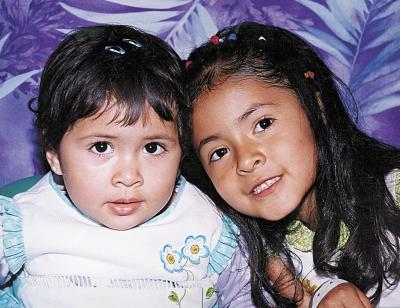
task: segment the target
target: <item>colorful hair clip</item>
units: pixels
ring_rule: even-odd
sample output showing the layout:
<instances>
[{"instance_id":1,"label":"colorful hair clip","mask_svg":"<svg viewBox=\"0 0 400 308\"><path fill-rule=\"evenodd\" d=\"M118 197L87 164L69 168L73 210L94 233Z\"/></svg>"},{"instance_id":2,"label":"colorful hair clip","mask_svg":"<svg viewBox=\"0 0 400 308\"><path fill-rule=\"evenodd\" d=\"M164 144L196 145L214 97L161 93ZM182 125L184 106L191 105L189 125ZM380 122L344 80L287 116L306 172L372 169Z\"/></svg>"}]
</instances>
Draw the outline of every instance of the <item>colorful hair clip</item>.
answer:
<instances>
[{"instance_id":1,"label":"colorful hair clip","mask_svg":"<svg viewBox=\"0 0 400 308\"><path fill-rule=\"evenodd\" d=\"M125 54L125 50L121 47L116 45L112 46L105 46L104 50L105 49L107 51L113 52L114 53L121 54L121 55Z\"/></svg>"},{"instance_id":2,"label":"colorful hair clip","mask_svg":"<svg viewBox=\"0 0 400 308\"><path fill-rule=\"evenodd\" d=\"M227 36L227 40L236 41L237 40L237 36L236 33L230 33L228 37Z\"/></svg>"},{"instance_id":3,"label":"colorful hair clip","mask_svg":"<svg viewBox=\"0 0 400 308\"><path fill-rule=\"evenodd\" d=\"M266 41L266 38L262 36L261 35L258 39L259 41L264 40L262 41Z\"/></svg>"},{"instance_id":4,"label":"colorful hair clip","mask_svg":"<svg viewBox=\"0 0 400 308\"><path fill-rule=\"evenodd\" d=\"M126 42L138 48L141 48L142 46L142 44L135 40L127 38L123 38L122 41Z\"/></svg>"},{"instance_id":5,"label":"colorful hair clip","mask_svg":"<svg viewBox=\"0 0 400 308\"><path fill-rule=\"evenodd\" d=\"M311 71L308 71L304 72L304 75L306 79L314 79L315 75L315 73Z\"/></svg>"},{"instance_id":6,"label":"colorful hair clip","mask_svg":"<svg viewBox=\"0 0 400 308\"><path fill-rule=\"evenodd\" d=\"M217 45L220 41L219 37L217 35L213 35L212 37L211 35L210 41L213 45Z\"/></svg>"},{"instance_id":7,"label":"colorful hair clip","mask_svg":"<svg viewBox=\"0 0 400 308\"><path fill-rule=\"evenodd\" d=\"M185 64L184 65L186 70L188 70L189 66L194 62L190 60L185 61Z\"/></svg>"}]
</instances>

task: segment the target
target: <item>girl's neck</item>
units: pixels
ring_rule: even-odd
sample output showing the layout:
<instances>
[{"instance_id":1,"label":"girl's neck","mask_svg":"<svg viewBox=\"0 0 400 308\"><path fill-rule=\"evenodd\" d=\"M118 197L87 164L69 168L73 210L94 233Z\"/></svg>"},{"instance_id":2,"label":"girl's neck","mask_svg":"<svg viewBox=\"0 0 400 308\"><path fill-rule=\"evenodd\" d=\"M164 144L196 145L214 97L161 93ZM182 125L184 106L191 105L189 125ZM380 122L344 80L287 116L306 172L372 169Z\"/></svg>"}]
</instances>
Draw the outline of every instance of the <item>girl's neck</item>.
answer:
<instances>
[{"instance_id":1,"label":"girl's neck","mask_svg":"<svg viewBox=\"0 0 400 308\"><path fill-rule=\"evenodd\" d=\"M307 226L310 230L315 231L317 226L317 213L316 200L315 191L311 190L306 196L303 200L301 204L298 209L297 216L297 218Z\"/></svg>"}]
</instances>

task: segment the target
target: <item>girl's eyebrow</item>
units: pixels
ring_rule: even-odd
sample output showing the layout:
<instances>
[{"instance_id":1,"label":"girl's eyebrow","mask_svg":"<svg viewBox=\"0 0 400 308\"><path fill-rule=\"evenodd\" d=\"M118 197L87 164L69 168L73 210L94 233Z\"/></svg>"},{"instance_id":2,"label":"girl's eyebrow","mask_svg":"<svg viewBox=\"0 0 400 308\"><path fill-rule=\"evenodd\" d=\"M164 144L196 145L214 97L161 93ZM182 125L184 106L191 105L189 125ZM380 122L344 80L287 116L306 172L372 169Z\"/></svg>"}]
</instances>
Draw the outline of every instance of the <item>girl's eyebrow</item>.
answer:
<instances>
[{"instance_id":1,"label":"girl's eyebrow","mask_svg":"<svg viewBox=\"0 0 400 308\"><path fill-rule=\"evenodd\" d=\"M267 105L272 106L270 105L274 106L277 105L271 102L266 102L264 103L256 103L252 105L248 108L238 117L237 122L238 123L239 123L243 121L248 117L254 112L259 109L259 108Z\"/></svg>"},{"instance_id":2,"label":"girl's eyebrow","mask_svg":"<svg viewBox=\"0 0 400 308\"><path fill-rule=\"evenodd\" d=\"M166 140L175 142L175 137L171 135L167 134L155 134L153 135L149 135L144 138L146 140Z\"/></svg>"},{"instance_id":3,"label":"girl's eyebrow","mask_svg":"<svg viewBox=\"0 0 400 308\"><path fill-rule=\"evenodd\" d=\"M209 136L205 138L200 141L198 147L197 152L200 153L201 148L208 143L219 139L220 138L216 135L213 135Z\"/></svg>"},{"instance_id":4,"label":"girl's eyebrow","mask_svg":"<svg viewBox=\"0 0 400 308\"><path fill-rule=\"evenodd\" d=\"M168 134L153 134L155 135L151 135L143 136L144 141L145 140L161 140L174 141L175 143L175 138L172 136ZM79 139L81 140L94 138L105 139L118 139L118 135L100 134L96 134L90 135L83 136L80 138Z\"/></svg>"},{"instance_id":5,"label":"girl's eyebrow","mask_svg":"<svg viewBox=\"0 0 400 308\"><path fill-rule=\"evenodd\" d=\"M91 139L92 138L97 138L102 139L100 138L109 139L116 139L117 137L117 136L105 134L89 134L85 135L79 138L79 140Z\"/></svg>"}]
</instances>

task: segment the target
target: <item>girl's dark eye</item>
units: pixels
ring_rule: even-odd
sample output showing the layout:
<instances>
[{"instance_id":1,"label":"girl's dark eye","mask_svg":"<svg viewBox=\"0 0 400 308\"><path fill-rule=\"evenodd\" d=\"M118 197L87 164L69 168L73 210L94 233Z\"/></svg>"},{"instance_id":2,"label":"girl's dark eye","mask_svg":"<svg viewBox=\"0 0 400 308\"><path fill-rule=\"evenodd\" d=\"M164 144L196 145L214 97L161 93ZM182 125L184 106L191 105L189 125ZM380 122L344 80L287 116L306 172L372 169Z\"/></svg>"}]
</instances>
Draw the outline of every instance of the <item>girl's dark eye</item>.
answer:
<instances>
[{"instance_id":1,"label":"girl's dark eye","mask_svg":"<svg viewBox=\"0 0 400 308\"><path fill-rule=\"evenodd\" d=\"M263 118L263 119L259 121L256 125L255 130L255 132L260 132L265 130L272 125L273 121L273 119L269 118Z\"/></svg>"},{"instance_id":2,"label":"girl's dark eye","mask_svg":"<svg viewBox=\"0 0 400 308\"><path fill-rule=\"evenodd\" d=\"M210 160L211 162L216 161L220 159L228 153L228 149L226 148L220 148L213 152L210 158Z\"/></svg>"},{"instance_id":3,"label":"girl's dark eye","mask_svg":"<svg viewBox=\"0 0 400 308\"><path fill-rule=\"evenodd\" d=\"M102 141L101 142L97 142L92 145L91 150L97 154L108 154L112 152L112 149L110 144L106 142Z\"/></svg>"},{"instance_id":4,"label":"girl's dark eye","mask_svg":"<svg viewBox=\"0 0 400 308\"><path fill-rule=\"evenodd\" d=\"M165 150L165 148L159 144L155 142L153 142L146 144L144 147L144 152L147 153L151 154L158 155L164 152Z\"/></svg>"}]
</instances>

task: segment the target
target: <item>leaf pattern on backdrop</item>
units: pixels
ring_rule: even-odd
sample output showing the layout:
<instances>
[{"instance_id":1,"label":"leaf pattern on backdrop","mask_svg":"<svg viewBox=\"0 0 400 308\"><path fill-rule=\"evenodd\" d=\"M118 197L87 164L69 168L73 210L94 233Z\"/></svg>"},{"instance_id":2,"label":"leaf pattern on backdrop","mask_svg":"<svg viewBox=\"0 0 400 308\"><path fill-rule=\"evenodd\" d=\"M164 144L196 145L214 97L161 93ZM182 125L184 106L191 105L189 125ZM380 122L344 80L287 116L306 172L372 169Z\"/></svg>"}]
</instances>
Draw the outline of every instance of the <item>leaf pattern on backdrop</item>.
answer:
<instances>
[{"instance_id":1,"label":"leaf pattern on backdrop","mask_svg":"<svg viewBox=\"0 0 400 308\"><path fill-rule=\"evenodd\" d=\"M77 7L75 2L66 0L57 3L47 0L3 0L1 4L0 23L0 81L5 84L0 88L0 99L11 93L18 97L17 90L26 93L36 93L40 75L37 70L43 68L45 62L53 49L66 34L76 27L85 25L107 23L116 23L132 25L154 33L167 40L178 52L184 59L193 47L208 39L217 29L213 20L208 12L199 0L159 0L155 1L137 0L105 0L100 2L109 3L108 7L104 5L101 11L87 4L82 7ZM123 12L114 12L113 7L123 7Z\"/></svg>"},{"instance_id":2,"label":"leaf pattern on backdrop","mask_svg":"<svg viewBox=\"0 0 400 308\"><path fill-rule=\"evenodd\" d=\"M271 2L271 0L267 1L247 0L248 1L236 0L212 0L207 2L207 7L210 11L210 13L217 24L218 29L231 25L236 24L240 22L245 20L263 22L267 22L266 16L267 10L265 12L263 9L267 3Z\"/></svg>"},{"instance_id":3,"label":"leaf pattern on backdrop","mask_svg":"<svg viewBox=\"0 0 400 308\"><path fill-rule=\"evenodd\" d=\"M132 25L157 34L173 46L183 59L186 57L192 48L203 42L216 32L217 29L213 20L208 12L204 7L199 0L192 1L188 0L166 0L150 1L106 0L106 2L117 4L120 6L126 6L126 11L119 13L115 13L107 11L102 12L75 7L63 2L59 3L65 11L79 18L92 23L115 23ZM68 31L64 28L63 32Z\"/></svg>"},{"instance_id":4,"label":"leaf pattern on backdrop","mask_svg":"<svg viewBox=\"0 0 400 308\"><path fill-rule=\"evenodd\" d=\"M400 1L396 0L325 0L324 4L308 0L295 0L300 4L314 12L323 23L323 27L306 24L300 20L295 21L302 25L302 29L294 31L322 51L327 57L329 66L347 83L360 105L361 115L372 115L400 105L400 38L398 34L400 29Z\"/></svg>"},{"instance_id":5,"label":"leaf pattern on backdrop","mask_svg":"<svg viewBox=\"0 0 400 308\"><path fill-rule=\"evenodd\" d=\"M44 0L2 0L0 12L0 80L1 84L0 93L1 98L12 92L16 98L18 95L17 89L23 93L27 94L36 92L39 79L38 71L42 69L51 51L62 37L56 29L60 24L65 13L60 11L58 6L54 5L54 1Z\"/></svg>"},{"instance_id":6,"label":"leaf pattern on backdrop","mask_svg":"<svg viewBox=\"0 0 400 308\"><path fill-rule=\"evenodd\" d=\"M400 145L400 134L398 116L400 112L399 86L400 62L400 30L400 0L245 0L107 0L87 1L77 0L0 0L0 144L3 148L0 152L0 186L22 177L40 173L39 149L31 150L36 139L31 123L31 115L27 109L28 100L37 95L37 88L41 72L50 53L71 29L110 21L115 22L133 24L140 21L145 30L149 30L167 40L185 58L190 49L209 39L219 28L245 20L269 23L295 31L317 47L330 67L350 86L361 104L361 112L371 115L364 118L370 131L376 132L375 136L383 138L389 143ZM16 126L15 119L19 122Z\"/></svg>"},{"instance_id":7,"label":"leaf pattern on backdrop","mask_svg":"<svg viewBox=\"0 0 400 308\"><path fill-rule=\"evenodd\" d=\"M11 93L13 91L19 86L33 76L40 72L41 70L37 69L39 70L34 70L15 76L8 79L1 84L0 85L0 99Z\"/></svg>"}]
</instances>

